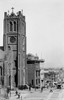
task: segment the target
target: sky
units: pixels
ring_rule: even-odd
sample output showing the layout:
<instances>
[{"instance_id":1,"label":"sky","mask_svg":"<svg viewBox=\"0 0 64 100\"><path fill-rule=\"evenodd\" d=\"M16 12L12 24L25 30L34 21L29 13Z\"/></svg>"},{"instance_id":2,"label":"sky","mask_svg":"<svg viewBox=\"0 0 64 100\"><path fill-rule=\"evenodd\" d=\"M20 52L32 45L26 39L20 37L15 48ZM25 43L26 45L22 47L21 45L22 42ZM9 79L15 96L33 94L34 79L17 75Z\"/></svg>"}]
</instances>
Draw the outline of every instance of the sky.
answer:
<instances>
[{"instance_id":1,"label":"sky","mask_svg":"<svg viewBox=\"0 0 64 100\"><path fill-rule=\"evenodd\" d=\"M26 19L26 28L27 44L27 53L31 53L35 55L37 54L39 56L40 60L41 58L45 60L45 67L64 67L64 0L0 0L0 45L3 45L3 26L4 12L8 12L8 9L11 14L11 8L14 7L14 11L15 13L22 10L23 8L23 15L25 15Z\"/></svg>"}]
</instances>

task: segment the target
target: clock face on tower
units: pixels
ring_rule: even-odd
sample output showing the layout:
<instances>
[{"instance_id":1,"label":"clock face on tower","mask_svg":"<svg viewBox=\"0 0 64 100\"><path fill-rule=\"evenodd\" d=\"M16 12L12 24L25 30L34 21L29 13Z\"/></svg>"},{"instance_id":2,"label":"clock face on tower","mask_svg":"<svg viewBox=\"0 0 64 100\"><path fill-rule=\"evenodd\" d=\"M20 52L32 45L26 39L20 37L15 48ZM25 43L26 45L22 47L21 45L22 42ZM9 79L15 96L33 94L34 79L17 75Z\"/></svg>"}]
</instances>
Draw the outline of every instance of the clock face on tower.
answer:
<instances>
[{"instance_id":1,"label":"clock face on tower","mask_svg":"<svg viewBox=\"0 0 64 100\"><path fill-rule=\"evenodd\" d=\"M10 42L13 43L16 41L16 38L13 36L10 37Z\"/></svg>"},{"instance_id":2,"label":"clock face on tower","mask_svg":"<svg viewBox=\"0 0 64 100\"><path fill-rule=\"evenodd\" d=\"M17 44L17 37L15 36L8 36L8 39L7 37L8 40L7 39L8 44L8 45L12 44L16 45L14 44Z\"/></svg>"}]
</instances>

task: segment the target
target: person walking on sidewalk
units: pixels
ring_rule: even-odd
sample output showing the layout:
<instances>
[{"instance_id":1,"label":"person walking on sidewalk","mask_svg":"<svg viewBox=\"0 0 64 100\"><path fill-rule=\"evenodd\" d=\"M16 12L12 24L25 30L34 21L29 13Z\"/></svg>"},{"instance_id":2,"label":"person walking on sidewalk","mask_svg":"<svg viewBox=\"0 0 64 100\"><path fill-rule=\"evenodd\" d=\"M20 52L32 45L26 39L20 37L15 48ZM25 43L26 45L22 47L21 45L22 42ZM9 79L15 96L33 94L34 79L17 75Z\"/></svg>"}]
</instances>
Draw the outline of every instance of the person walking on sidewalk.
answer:
<instances>
[{"instance_id":1,"label":"person walking on sidewalk","mask_svg":"<svg viewBox=\"0 0 64 100\"><path fill-rule=\"evenodd\" d=\"M31 82L29 85L29 91L31 91Z\"/></svg>"}]
</instances>

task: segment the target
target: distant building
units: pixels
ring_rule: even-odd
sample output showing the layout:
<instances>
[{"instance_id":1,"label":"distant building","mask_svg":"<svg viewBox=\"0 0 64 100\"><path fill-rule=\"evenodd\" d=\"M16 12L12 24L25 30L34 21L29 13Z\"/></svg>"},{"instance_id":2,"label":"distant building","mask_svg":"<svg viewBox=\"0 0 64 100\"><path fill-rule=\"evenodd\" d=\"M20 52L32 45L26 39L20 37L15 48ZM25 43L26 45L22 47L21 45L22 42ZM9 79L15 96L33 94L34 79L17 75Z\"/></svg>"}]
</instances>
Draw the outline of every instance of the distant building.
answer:
<instances>
[{"instance_id":1,"label":"distant building","mask_svg":"<svg viewBox=\"0 0 64 100\"><path fill-rule=\"evenodd\" d=\"M38 58L40 57L36 56L35 56L31 54L28 54L27 57L27 67L26 65L27 69L27 75L26 73L27 77L26 75L27 83L28 85L31 84L33 88L34 87L40 87L40 63L44 63L44 60Z\"/></svg>"},{"instance_id":2,"label":"distant building","mask_svg":"<svg viewBox=\"0 0 64 100\"><path fill-rule=\"evenodd\" d=\"M49 86L53 85L51 86L53 86L55 81L56 82L58 83L59 82L64 82L64 70L61 68L43 68L40 73L41 81L41 86L45 86L46 88L47 84ZM51 85L50 85L50 84L51 84Z\"/></svg>"}]
</instances>

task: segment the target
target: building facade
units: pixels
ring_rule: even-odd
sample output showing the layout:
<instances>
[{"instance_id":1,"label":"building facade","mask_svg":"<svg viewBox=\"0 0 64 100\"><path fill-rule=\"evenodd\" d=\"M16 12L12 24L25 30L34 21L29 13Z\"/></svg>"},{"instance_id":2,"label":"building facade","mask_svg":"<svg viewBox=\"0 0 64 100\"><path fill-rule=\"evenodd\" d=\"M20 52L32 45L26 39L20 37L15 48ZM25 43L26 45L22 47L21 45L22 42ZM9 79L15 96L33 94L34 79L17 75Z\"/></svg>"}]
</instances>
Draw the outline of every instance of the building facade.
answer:
<instances>
[{"instance_id":1,"label":"building facade","mask_svg":"<svg viewBox=\"0 0 64 100\"><path fill-rule=\"evenodd\" d=\"M40 87L40 63L44 63L44 60L39 59L39 57L37 56L31 55L33 54L28 54L27 57L27 72L26 70L27 74L26 73L27 77L26 75L27 78L25 79L28 79L27 82L28 85L31 84L33 88L34 87Z\"/></svg>"},{"instance_id":2,"label":"building facade","mask_svg":"<svg viewBox=\"0 0 64 100\"><path fill-rule=\"evenodd\" d=\"M7 48L9 49L3 52L5 52L4 59L4 86L6 87L10 87L11 89L15 87L15 78L14 77L16 73L14 61L13 56L13 52L10 47Z\"/></svg>"},{"instance_id":3,"label":"building facade","mask_svg":"<svg viewBox=\"0 0 64 100\"><path fill-rule=\"evenodd\" d=\"M26 26L25 17L20 10L16 15L12 10L11 14L7 14L7 12L4 13L4 30L3 41L4 51L7 51L9 45L13 52L13 59L15 63L15 69L12 69L16 71L16 74L14 76L15 86L17 86L25 84L25 74L26 60Z\"/></svg>"},{"instance_id":4,"label":"building facade","mask_svg":"<svg viewBox=\"0 0 64 100\"><path fill-rule=\"evenodd\" d=\"M0 86L4 86L4 52L0 47Z\"/></svg>"}]
</instances>

